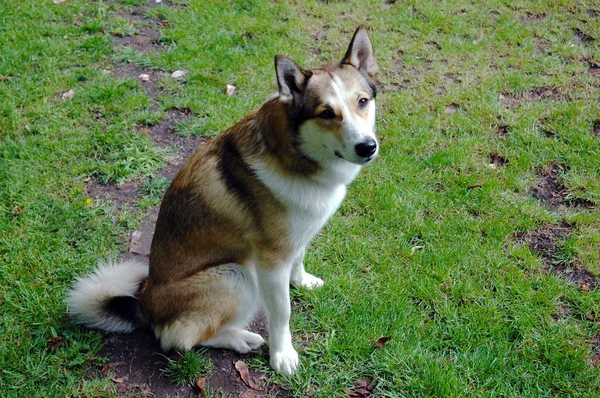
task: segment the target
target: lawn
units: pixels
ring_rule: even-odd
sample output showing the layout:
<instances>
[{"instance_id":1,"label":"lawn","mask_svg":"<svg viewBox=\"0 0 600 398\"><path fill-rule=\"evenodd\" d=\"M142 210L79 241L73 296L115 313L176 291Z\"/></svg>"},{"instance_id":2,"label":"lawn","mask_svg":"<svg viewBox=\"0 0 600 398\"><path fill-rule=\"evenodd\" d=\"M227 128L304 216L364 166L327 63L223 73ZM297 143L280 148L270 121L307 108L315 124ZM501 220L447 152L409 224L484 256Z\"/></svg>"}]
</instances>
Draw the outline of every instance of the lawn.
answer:
<instances>
[{"instance_id":1,"label":"lawn","mask_svg":"<svg viewBox=\"0 0 600 398\"><path fill-rule=\"evenodd\" d=\"M308 270L326 281L319 291L293 290L292 328L302 367L291 379L270 372L266 350L248 359L249 368L265 373L288 396L461 397L597 396L600 386L600 1L309 1L305 2L166 0L83 1L20 0L0 3L0 374L0 396L111 396L119 394L111 373L91 374L107 361L97 354L104 343L100 334L72 324L65 313L64 294L73 281L100 261L128 251L129 237L157 204L166 184L157 174L175 154L169 145L157 145L147 132L165 122L179 135L213 137L258 106L277 89L272 57L281 52L308 69L341 58L357 25L368 26L379 63L383 90L378 96L378 134L382 143L381 157L355 180L341 209L312 244L307 255ZM125 203L89 194L89 186L128 187L136 186L134 199ZM152 85L139 81L137 70L153 70ZM187 71L185 78L171 78L175 70ZM226 83L237 87L234 96L225 92Z\"/></svg>"}]
</instances>

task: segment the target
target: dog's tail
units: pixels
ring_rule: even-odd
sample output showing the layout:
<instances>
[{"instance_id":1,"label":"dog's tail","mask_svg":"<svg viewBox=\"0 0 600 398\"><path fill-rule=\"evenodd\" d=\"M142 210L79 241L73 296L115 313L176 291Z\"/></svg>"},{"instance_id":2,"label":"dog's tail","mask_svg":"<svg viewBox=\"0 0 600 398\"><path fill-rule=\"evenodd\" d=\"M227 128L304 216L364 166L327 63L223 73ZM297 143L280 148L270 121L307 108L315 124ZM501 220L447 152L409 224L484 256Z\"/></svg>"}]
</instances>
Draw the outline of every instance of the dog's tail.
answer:
<instances>
[{"instance_id":1,"label":"dog's tail","mask_svg":"<svg viewBox=\"0 0 600 398\"><path fill-rule=\"evenodd\" d=\"M67 294L67 302L70 314L75 321L90 327L109 332L120 332L127 333L139 326L144 326L146 322L141 312L137 296L148 276L148 266L136 260L129 260L121 263L108 263L98 265L92 273L82 278L77 278L77 281Z\"/></svg>"}]
</instances>

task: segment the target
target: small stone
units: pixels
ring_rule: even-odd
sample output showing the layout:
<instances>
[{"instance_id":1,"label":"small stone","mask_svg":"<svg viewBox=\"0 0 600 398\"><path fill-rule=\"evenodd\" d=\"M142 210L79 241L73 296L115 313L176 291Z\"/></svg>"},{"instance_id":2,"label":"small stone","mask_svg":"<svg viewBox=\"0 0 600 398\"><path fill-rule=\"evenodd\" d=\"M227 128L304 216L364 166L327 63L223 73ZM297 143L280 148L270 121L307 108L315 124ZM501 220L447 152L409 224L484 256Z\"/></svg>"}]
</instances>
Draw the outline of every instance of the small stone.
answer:
<instances>
[{"instance_id":1,"label":"small stone","mask_svg":"<svg viewBox=\"0 0 600 398\"><path fill-rule=\"evenodd\" d=\"M226 93L231 96L232 95L233 95L236 89L236 87L232 85L228 84L226 86Z\"/></svg>"},{"instance_id":2,"label":"small stone","mask_svg":"<svg viewBox=\"0 0 600 398\"><path fill-rule=\"evenodd\" d=\"M182 78L186 76L188 72L184 70L178 70L174 72L173 72L171 76L171 77L175 79Z\"/></svg>"},{"instance_id":3,"label":"small stone","mask_svg":"<svg viewBox=\"0 0 600 398\"><path fill-rule=\"evenodd\" d=\"M150 76L147 74L141 74L137 77L143 82L148 82L150 80Z\"/></svg>"}]
</instances>

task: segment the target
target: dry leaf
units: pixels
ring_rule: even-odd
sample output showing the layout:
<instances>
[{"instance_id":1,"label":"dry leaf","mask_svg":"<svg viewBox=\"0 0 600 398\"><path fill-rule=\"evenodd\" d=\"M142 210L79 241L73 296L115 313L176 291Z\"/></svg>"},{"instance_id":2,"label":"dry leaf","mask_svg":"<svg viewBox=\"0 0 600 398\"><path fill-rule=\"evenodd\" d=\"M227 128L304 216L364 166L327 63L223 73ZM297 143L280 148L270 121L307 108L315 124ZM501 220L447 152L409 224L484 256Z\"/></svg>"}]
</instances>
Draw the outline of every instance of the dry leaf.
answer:
<instances>
[{"instance_id":1,"label":"dry leaf","mask_svg":"<svg viewBox=\"0 0 600 398\"><path fill-rule=\"evenodd\" d=\"M231 96L232 95L233 95L236 89L236 87L232 85L228 84L226 86L226 93Z\"/></svg>"},{"instance_id":2,"label":"dry leaf","mask_svg":"<svg viewBox=\"0 0 600 398\"><path fill-rule=\"evenodd\" d=\"M68 91L64 93L63 93L61 97L63 101L67 101L72 99L74 97L75 93L76 92L72 89Z\"/></svg>"},{"instance_id":3,"label":"dry leaf","mask_svg":"<svg viewBox=\"0 0 600 398\"><path fill-rule=\"evenodd\" d=\"M598 366L600 363L600 353L599 353L595 355L591 358L592 365L594 366Z\"/></svg>"},{"instance_id":4,"label":"dry leaf","mask_svg":"<svg viewBox=\"0 0 600 398\"><path fill-rule=\"evenodd\" d=\"M9 81L13 79L13 77L11 76L0 76L0 81Z\"/></svg>"},{"instance_id":5,"label":"dry leaf","mask_svg":"<svg viewBox=\"0 0 600 398\"><path fill-rule=\"evenodd\" d=\"M147 74L141 74L137 77L143 82L148 82L150 80L150 76Z\"/></svg>"},{"instance_id":6,"label":"dry leaf","mask_svg":"<svg viewBox=\"0 0 600 398\"><path fill-rule=\"evenodd\" d=\"M205 384L206 382L205 378L200 378L195 384L200 390L200 392L203 392L205 388Z\"/></svg>"},{"instance_id":7,"label":"dry leaf","mask_svg":"<svg viewBox=\"0 0 600 398\"><path fill-rule=\"evenodd\" d=\"M256 390L264 390L264 382L262 379L264 376L257 378L251 375L250 375L248 367L246 363L240 360L235 362L235 368L238 372L242 380L247 386Z\"/></svg>"},{"instance_id":8,"label":"dry leaf","mask_svg":"<svg viewBox=\"0 0 600 398\"><path fill-rule=\"evenodd\" d=\"M158 21L159 26L164 27L162 28L166 28L168 27L168 23L164 21L160 21L159 23Z\"/></svg>"},{"instance_id":9,"label":"dry leaf","mask_svg":"<svg viewBox=\"0 0 600 398\"><path fill-rule=\"evenodd\" d=\"M171 77L175 79L182 78L186 76L188 72L184 70L178 70L174 72L173 72L171 76Z\"/></svg>"},{"instance_id":10,"label":"dry leaf","mask_svg":"<svg viewBox=\"0 0 600 398\"><path fill-rule=\"evenodd\" d=\"M342 389L343 392L348 396L354 397L358 397L361 396L357 393L346 389Z\"/></svg>"},{"instance_id":11,"label":"dry leaf","mask_svg":"<svg viewBox=\"0 0 600 398\"><path fill-rule=\"evenodd\" d=\"M63 339L64 338L60 336L56 336L58 337L51 338L47 340L51 352L54 352L57 347L61 342Z\"/></svg>"},{"instance_id":12,"label":"dry leaf","mask_svg":"<svg viewBox=\"0 0 600 398\"><path fill-rule=\"evenodd\" d=\"M579 286L582 291L586 291L587 292L591 290L588 284L584 283L581 283L580 286Z\"/></svg>"},{"instance_id":13,"label":"dry leaf","mask_svg":"<svg viewBox=\"0 0 600 398\"><path fill-rule=\"evenodd\" d=\"M53 0L54 5L55 4L59 4L64 2L67 0Z\"/></svg>"},{"instance_id":14,"label":"dry leaf","mask_svg":"<svg viewBox=\"0 0 600 398\"><path fill-rule=\"evenodd\" d=\"M127 381L127 376L114 376L113 378L112 376L112 381L116 383L125 383L123 382Z\"/></svg>"},{"instance_id":15,"label":"dry leaf","mask_svg":"<svg viewBox=\"0 0 600 398\"><path fill-rule=\"evenodd\" d=\"M391 340L393 336L388 336L386 337L380 337L375 343L375 347L378 348L382 348L387 342Z\"/></svg>"},{"instance_id":16,"label":"dry leaf","mask_svg":"<svg viewBox=\"0 0 600 398\"><path fill-rule=\"evenodd\" d=\"M480 30L476 38L476 39L473 40L472 44L475 45L476 45L483 39L484 35L484 31L482 30Z\"/></svg>"}]
</instances>

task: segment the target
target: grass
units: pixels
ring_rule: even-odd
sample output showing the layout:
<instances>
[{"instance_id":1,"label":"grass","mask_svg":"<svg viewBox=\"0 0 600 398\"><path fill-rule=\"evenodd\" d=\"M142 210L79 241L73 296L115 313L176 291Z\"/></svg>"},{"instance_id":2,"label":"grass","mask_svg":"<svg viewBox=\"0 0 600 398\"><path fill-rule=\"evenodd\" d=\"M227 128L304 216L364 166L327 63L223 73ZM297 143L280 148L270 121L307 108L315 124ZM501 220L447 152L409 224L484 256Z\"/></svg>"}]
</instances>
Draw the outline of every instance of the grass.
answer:
<instances>
[{"instance_id":1,"label":"grass","mask_svg":"<svg viewBox=\"0 0 600 398\"><path fill-rule=\"evenodd\" d=\"M206 349L198 351L187 351L182 354L179 354L179 358L175 359L165 357L167 360L167 367L161 370L161 376L165 377L171 382L178 385L191 384L195 383L201 377L205 377L212 369L212 363L206 353Z\"/></svg>"},{"instance_id":2,"label":"grass","mask_svg":"<svg viewBox=\"0 0 600 398\"><path fill-rule=\"evenodd\" d=\"M0 390L3 396L88 396L114 393L110 380L84 377L99 360L100 334L72 325L65 314L64 293L75 277L124 250L126 232L135 227L142 213L137 206L116 214L110 202L87 201L86 185L90 178L115 183L148 178L141 203L153 202L165 183L151 178L166 156L137 128L173 107L190 109L198 119L178 125L180 133L214 136L250 111L276 90L272 56L282 52L309 68L341 57L356 26L366 24L371 32L385 89L378 99L382 155L350 188L346 202L308 251L308 269L327 281L322 291L295 291L292 327L303 367L294 378L272 377L273 382L288 382L291 396L341 396L367 376L374 396L405 397L474 396L596 396L600 385L600 370L589 362L600 334L600 293L586 291L544 270L542 261L515 237L546 224L568 222L573 231L560 255L595 274L599 274L600 138L593 135L600 99L599 78L588 70L600 61L599 2L534 1L364 2L172 1L185 7L156 6L144 15L161 22L163 52L154 53L114 47L114 34L136 33L141 25L126 22L117 14L143 2L136 0L109 3L71 0L61 4L31 0L0 4L0 240ZM597 208L554 212L539 204L527 191L537 181L538 171L552 161L566 166L560 177L572 197L590 200ZM190 72L184 81L161 80L158 100L151 100L135 79L118 79L109 70L125 60L166 72L182 69ZM500 154L507 162L491 169L489 155ZM265 355L249 364L268 373ZM381 336L394 336L383 348L375 349L374 342ZM231 98L223 91L227 82L238 87ZM75 89L73 100L61 101L62 93ZM50 339L63 338L53 349ZM496 132L507 125L505 137Z\"/></svg>"}]
</instances>

